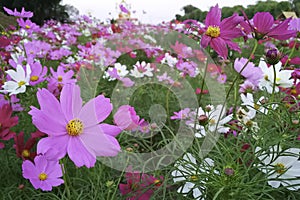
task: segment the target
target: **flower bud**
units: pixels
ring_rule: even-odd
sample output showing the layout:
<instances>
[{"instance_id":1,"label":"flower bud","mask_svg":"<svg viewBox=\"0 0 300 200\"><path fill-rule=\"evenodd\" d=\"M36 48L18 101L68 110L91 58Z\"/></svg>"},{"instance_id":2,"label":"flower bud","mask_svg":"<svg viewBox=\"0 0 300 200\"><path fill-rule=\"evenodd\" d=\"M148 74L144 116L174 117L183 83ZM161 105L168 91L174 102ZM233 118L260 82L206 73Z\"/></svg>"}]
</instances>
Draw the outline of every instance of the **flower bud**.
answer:
<instances>
[{"instance_id":1,"label":"flower bud","mask_svg":"<svg viewBox=\"0 0 300 200\"><path fill-rule=\"evenodd\" d=\"M208 120L208 117L205 115L200 115L198 118L199 124L203 126L207 124Z\"/></svg>"},{"instance_id":2,"label":"flower bud","mask_svg":"<svg viewBox=\"0 0 300 200\"><path fill-rule=\"evenodd\" d=\"M224 173L228 176L233 176L235 173L234 169L230 167L226 167L224 170Z\"/></svg>"},{"instance_id":3,"label":"flower bud","mask_svg":"<svg viewBox=\"0 0 300 200\"><path fill-rule=\"evenodd\" d=\"M273 49L269 49L266 54L266 60L268 64L273 65L277 64L280 60L282 56L281 52L280 52L275 48L271 48Z\"/></svg>"}]
</instances>

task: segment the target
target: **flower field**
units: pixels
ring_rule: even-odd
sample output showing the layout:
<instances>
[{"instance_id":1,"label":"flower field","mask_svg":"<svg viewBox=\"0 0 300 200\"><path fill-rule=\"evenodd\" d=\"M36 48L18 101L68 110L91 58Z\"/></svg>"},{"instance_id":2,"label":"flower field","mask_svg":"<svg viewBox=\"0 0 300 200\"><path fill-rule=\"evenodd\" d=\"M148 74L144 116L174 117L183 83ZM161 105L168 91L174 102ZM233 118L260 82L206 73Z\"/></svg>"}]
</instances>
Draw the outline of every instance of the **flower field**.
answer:
<instances>
[{"instance_id":1,"label":"flower field","mask_svg":"<svg viewBox=\"0 0 300 200\"><path fill-rule=\"evenodd\" d=\"M253 199L300 199L300 56L300 18L276 19L268 12L257 12L252 19L244 15L235 14L223 20L221 10L217 5L210 8L204 22L192 20L170 22L157 25L140 24L125 18L107 25L90 16L81 16L67 24L51 20L40 26L30 20L35 13L22 9L21 11L4 8L7 14L15 17L18 26L1 27L0 44L0 199L118 199L137 200L160 199L234 200ZM129 11L121 5L120 10L125 14Z\"/></svg>"}]
</instances>

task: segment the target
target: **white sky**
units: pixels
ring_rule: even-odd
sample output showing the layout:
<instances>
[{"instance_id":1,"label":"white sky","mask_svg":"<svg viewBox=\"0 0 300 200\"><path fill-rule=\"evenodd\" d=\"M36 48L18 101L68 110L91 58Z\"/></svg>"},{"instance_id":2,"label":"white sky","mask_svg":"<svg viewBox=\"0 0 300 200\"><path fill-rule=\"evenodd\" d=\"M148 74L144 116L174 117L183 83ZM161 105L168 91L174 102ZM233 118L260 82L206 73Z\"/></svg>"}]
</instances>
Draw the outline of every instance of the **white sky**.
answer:
<instances>
[{"instance_id":1,"label":"white sky","mask_svg":"<svg viewBox=\"0 0 300 200\"><path fill-rule=\"evenodd\" d=\"M168 21L175 18L175 14L181 14L185 13L180 9L183 7L190 4L203 10L209 10L210 6L214 6L218 3L220 7L225 6L242 5L245 7L250 4L255 4L258 0L126 0L127 4L131 4L131 11L136 11L136 13L131 16L137 18L141 21L145 23L158 23L164 21ZM77 8L80 12L80 14L86 14L90 13L94 16L104 21L104 20L113 18L117 18L118 12L117 13L118 6L121 0L63 0L63 4L68 4L72 5ZM147 14L142 14L144 10ZM111 15L108 14L111 13Z\"/></svg>"}]
</instances>

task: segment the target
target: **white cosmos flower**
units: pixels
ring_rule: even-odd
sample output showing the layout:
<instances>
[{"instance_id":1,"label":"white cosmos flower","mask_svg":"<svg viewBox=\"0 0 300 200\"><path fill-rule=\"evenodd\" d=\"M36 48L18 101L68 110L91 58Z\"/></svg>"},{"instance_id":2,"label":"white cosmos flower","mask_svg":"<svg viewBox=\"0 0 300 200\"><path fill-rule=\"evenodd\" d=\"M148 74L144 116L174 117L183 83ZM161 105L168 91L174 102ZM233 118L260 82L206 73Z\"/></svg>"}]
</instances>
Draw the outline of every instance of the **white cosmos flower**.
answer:
<instances>
[{"instance_id":1,"label":"white cosmos flower","mask_svg":"<svg viewBox=\"0 0 300 200\"><path fill-rule=\"evenodd\" d=\"M203 118L207 117L208 123L208 129L211 133L216 131L219 133L226 133L228 132L230 128L229 127L225 127L224 124L228 123L232 118L232 114L228 115L229 116L224 117L225 113L225 108L222 109L223 105L217 105L216 109L213 105L207 105L209 106L205 106L211 111L206 111L206 112L200 107L199 107L197 115L198 116L193 119L197 121L195 122L190 122L188 125L197 130L198 132L195 133L195 137L199 138L204 136L206 135L206 131L204 126L200 124L199 123L201 118Z\"/></svg>"},{"instance_id":2,"label":"white cosmos flower","mask_svg":"<svg viewBox=\"0 0 300 200\"><path fill-rule=\"evenodd\" d=\"M263 163L258 165L259 170L268 175L268 180L269 178L268 184L274 188L278 188L281 184L289 190L296 190L300 189L300 161L298 160L299 156L300 150L299 148L291 148L286 150L282 152L280 146L274 146L270 148L270 153L265 152L261 152L261 148L257 147L255 151L259 159Z\"/></svg>"},{"instance_id":3,"label":"white cosmos flower","mask_svg":"<svg viewBox=\"0 0 300 200\"><path fill-rule=\"evenodd\" d=\"M273 90L274 76L274 71L272 66L268 67L266 62L262 60L261 60L259 64L260 69L261 68L263 72L263 76L259 83L259 88L262 90L266 89L268 93L270 93L271 94ZM275 66L276 79L275 80L275 91L273 92L279 92L279 90L278 86L285 87L283 88L288 88L292 86L293 85L293 81L294 80L290 79L292 71L293 70L281 70L282 64L281 62L278 62Z\"/></svg>"},{"instance_id":4,"label":"white cosmos flower","mask_svg":"<svg viewBox=\"0 0 300 200\"><path fill-rule=\"evenodd\" d=\"M162 64L167 64L168 66L173 68L176 64L178 61L178 59L172 56L168 53L165 53L165 56L161 61Z\"/></svg>"},{"instance_id":5,"label":"white cosmos flower","mask_svg":"<svg viewBox=\"0 0 300 200\"><path fill-rule=\"evenodd\" d=\"M126 65L122 65L119 63L115 63L114 66L115 69L116 67L117 72L120 77L125 77L129 72L127 69Z\"/></svg>"},{"instance_id":6,"label":"white cosmos flower","mask_svg":"<svg viewBox=\"0 0 300 200\"><path fill-rule=\"evenodd\" d=\"M137 78L141 78L145 76L152 77L153 75L152 70L153 72L153 68L151 68L150 63L146 63L144 60L141 64L139 61L134 65L134 68L129 72L131 72L130 75Z\"/></svg>"},{"instance_id":7,"label":"white cosmos flower","mask_svg":"<svg viewBox=\"0 0 300 200\"><path fill-rule=\"evenodd\" d=\"M188 153L184 155L182 160L175 163L175 168L176 166L177 170L172 171L171 175L173 176L173 181L176 182L182 182L185 184L184 185L178 188L177 192L183 194L183 196L187 196L187 195L191 190L193 194L193 197L197 200L204 200L205 198L202 192L206 188L204 187L205 183L205 180L199 180L200 178L199 177L200 173L207 173L211 170L209 169L214 166L214 162L213 160L209 158L205 158L202 164L198 165L195 158L192 154Z\"/></svg>"},{"instance_id":8,"label":"white cosmos flower","mask_svg":"<svg viewBox=\"0 0 300 200\"><path fill-rule=\"evenodd\" d=\"M255 116L257 111L258 111L264 114L267 114L269 109L271 109L275 110L278 106L277 104L273 104L268 107L262 105L266 103L267 103L268 99L267 98L263 96L259 98L259 99L255 104L254 101L253 94L249 93L245 94L241 94L241 99L243 103L240 105L242 105L246 106L249 111L249 115L250 119L253 119Z\"/></svg>"},{"instance_id":9,"label":"white cosmos flower","mask_svg":"<svg viewBox=\"0 0 300 200\"><path fill-rule=\"evenodd\" d=\"M228 123L232 118L232 114L228 115L229 116L224 117L226 109L222 107L224 106L222 105L217 105L217 107L209 112L209 125L208 127L210 132L212 132L216 131L220 133L226 133L228 132L230 128L229 127L225 127L224 124Z\"/></svg>"},{"instance_id":10,"label":"white cosmos flower","mask_svg":"<svg viewBox=\"0 0 300 200\"><path fill-rule=\"evenodd\" d=\"M5 90L1 90L1 92L6 92L10 93L9 95L24 93L26 90L26 86L29 85L31 70L29 65L27 63L26 68L26 73L24 70L22 66L21 65L17 65L16 71L14 70L7 70L6 73L10 76L12 80L10 81L5 82L3 86L1 87Z\"/></svg>"}]
</instances>

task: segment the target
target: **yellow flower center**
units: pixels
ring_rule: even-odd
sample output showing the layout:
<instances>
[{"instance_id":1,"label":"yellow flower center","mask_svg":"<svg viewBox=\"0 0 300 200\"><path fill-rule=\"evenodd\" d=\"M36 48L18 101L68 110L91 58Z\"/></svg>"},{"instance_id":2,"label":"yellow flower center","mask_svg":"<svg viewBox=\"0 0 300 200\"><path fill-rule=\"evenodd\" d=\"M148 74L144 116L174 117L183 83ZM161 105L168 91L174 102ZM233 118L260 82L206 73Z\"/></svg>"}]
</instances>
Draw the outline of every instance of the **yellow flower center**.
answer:
<instances>
[{"instance_id":1,"label":"yellow flower center","mask_svg":"<svg viewBox=\"0 0 300 200\"><path fill-rule=\"evenodd\" d=\"M62 76L58 76L57 80L60 82L62 82L63 79Z\"/></svg>"},{"instance_id":2,"label":"yellow flower center","mask_svg":"<svg viewBox=\"0 0 300 200\"><path fill-rule=\"evenodd\" d=\"M25 148L22 152L22 156L25 158L29 157L30 156L30 152L26 149Z\"/></svg>"},{"instance_id":3,"label":"yellow flower center","mask_svg":"<svg viewBox=\"0 0 300 200\"><path fill-rule=\"evenodd\" d=\"M275 171L280 174L281 174L285 173L286 169L284 164L282 163L277 163L275 166Z\"/></svg>"},{"instance_id":4,"label":"yellow flower center","mask_svg":"<svg viewBox=\"0 0 300 200\"><path fill-rule=\"evenodd\" d=\"M193 175L191 176L190 176L189 180L195 182L199 180L198 176L197 175Z\"/></svg>"},{"instance_id":5,"label":"yellow flower center","mask_svg":"<svg viewBox=\"0 0 300 200\"><path fill-rule=\"evenodd\" d=\"M253 126L253 122L250 120L248 120L245 125L248 127L252 127Z\"/></svg>"},{"instance_id":6,"label":"yellow flower center","mask_svg":"<svg viewBox=\"0 0 300 200\"><path fill-rule=\"evenodd\" d=\"M215 119L211 119L210 118L209 123L212 125L216 124L216 120Z\"/></svg>"},{"instance_id":7,"label":"yellow flower center","mask_svg":"<svg viewBox=\"0 0 300 200\"><path fill-rule=\"evenodd\" d=\"M220 33L220 28L217 26L209 26L205 34L209 36L214 38L219 37Z\"/></svg>"},{"instance_id":8,"label":"yellow flower center","mask_svg":"<svg viewBox=\"0 0 300 200\"><path fill-rule=\"evenodd\" d=\"M292 90L291 88L291 93L292 95L296 95L297 93L297 91L294 87Z\"/></svg>"},{"instance_id":9,"label":"yellow flower center","mask_svg":"<svg viewBox=\"0 0 300 200\"><path fill-rule=\"evenodd\" d=\"M25 25L26 30L27 29L28 29L32 28L28 25Z\"/></svg>"},{"instance_id":10,"label":"yellow flower center","mask_svg":"<svg viewBox=\"0 0 300 200\"><path fill-rule=\"evenodd\" d=\"M37 76L31 76L30 80L34 82L38 80L40 78Z\"/></svg>"},{"instance_id":11,"label":"yellow flower center","mask_svg":"<svg viewBox=\"0 0 300 200\"><path fill-rule=\"evenodd\" d=\"M260 105L256 104L254 104L254 107L257 111L260 107Z\"/></svg>"},{"instance_id":12,"label":"yellow flower center","mask_svg":"<svg viewBox=\"0 0 300 200\"><path fill-rule=\"evenodd\" d=\"M74 120L70 120L68 124L66 125L67 133L71 136L76 136L80 135L83 131L83 127L84 127L82 122L78 119L72 119Z\"/></svg>"},{"instance_id":13,"label":"yellow flower center","mask_svg":"<svg viewBox=\"0 0 300 200\"><path fill-rule=\"evenodd\" d=\"M18 83L19 88L20 87L26 84L26 82L25 81L21 81L19 82Z\"/></svg>"},{"instance_id":14,"label":"yellow flower center","mask_svg":"<svg viewBox=\"0 0 300 200\"><path fill-rule=\"evenodd\" d=\"M39 174L39 178L42 182L43 181L47 179L47 174L46 173L43 173Z\"/></svg>"},{"instance_id":15,"label":"yellow flower center","mask_svg":"<svg viewBox=\"0 0 300 200\"><path fill-rule=\"evenodd\" d=\"M161 181L157 179L155 180L154 181L155 186L156 185L160 185L161 183Z\"/></svg>"},{"instance_id":16,"label":"yellow flower center","mask_svg":"<svg viewBox=\"0 0 300 200\"><path fill-rule=\"evenodd\" d=\"M269 81L268 75L265 75L264 78L266 81Z\"/></svg>"}]
</instances>

